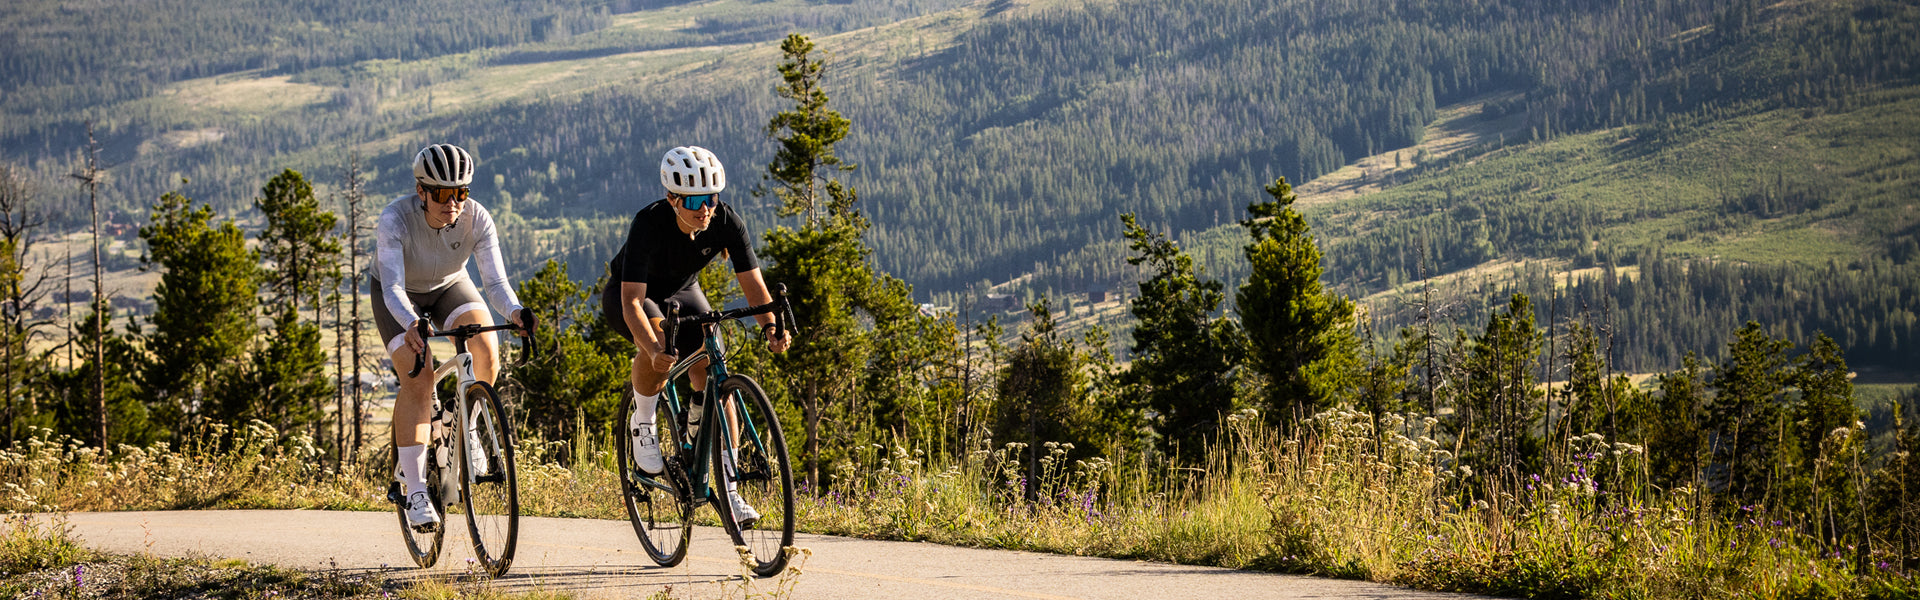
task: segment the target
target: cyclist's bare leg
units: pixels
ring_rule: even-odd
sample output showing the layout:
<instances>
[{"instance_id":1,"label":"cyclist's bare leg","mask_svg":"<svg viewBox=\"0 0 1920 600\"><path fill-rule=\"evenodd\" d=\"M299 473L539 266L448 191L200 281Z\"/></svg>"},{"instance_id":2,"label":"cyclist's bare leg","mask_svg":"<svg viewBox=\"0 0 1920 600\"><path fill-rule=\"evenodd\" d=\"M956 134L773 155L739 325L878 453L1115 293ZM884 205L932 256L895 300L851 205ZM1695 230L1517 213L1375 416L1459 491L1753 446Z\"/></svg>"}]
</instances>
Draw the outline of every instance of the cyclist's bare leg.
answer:
<instances>
[{"instance_id":1,"label":"cyclist's bare leg","mask_svg":"<svg viewBox=\"0 0 1920 600\"><path fill-rule=\"evenodd\" d=\"M656 396L663 391L667 380L668 371L655 369L651 361L647 359L645 354L637 352L631 362L631 383L635 389L649 396ZM697 391L705 389L707 375L705 371L708 361L704 358L689 370L692 387Z\"/></svg>"},{"instance_id":2,"label":"cyclist's bare leg","mask_svg":"<svg viewBox=\"0 0 1920 600\"><path fill-rule=\"evenodd\" d=\"M417 377L408 377L407 372L415 362L415 353L404 345L390 354L399 384L392 420L393 441L396 447L416 446L424 444L429 435L428 421L430 417L434 375L430 368L422 370ZM428 361L431 365L433 353L430 346L427 351Z\"/></svg>"},{"instance_id":3,"label":"cyclist's bare leg","mask_svg":"<svg viewBox=\"0 0 1920 600\"><path fill-rule=\"evenodd\" d=\"M498 372L497 347L493 331L469 338L468 348L473 357L474 374L476 379L491 384L495 383ZM485 309L466 311L455 318L448 329L471 324L482 326L493 326L492 320Z\"/></svg>"}]
</instances>

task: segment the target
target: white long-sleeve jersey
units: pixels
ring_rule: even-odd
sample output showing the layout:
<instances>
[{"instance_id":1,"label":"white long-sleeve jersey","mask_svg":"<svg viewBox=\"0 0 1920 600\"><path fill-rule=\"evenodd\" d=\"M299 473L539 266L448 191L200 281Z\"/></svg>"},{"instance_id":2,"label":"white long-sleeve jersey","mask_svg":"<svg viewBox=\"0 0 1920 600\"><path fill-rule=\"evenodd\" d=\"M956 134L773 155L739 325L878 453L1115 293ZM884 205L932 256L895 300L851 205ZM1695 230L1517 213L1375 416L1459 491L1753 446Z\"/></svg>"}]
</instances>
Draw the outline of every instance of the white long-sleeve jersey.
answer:
<instances>
[{"instance_id":1,"label":"white long-sleeve jersey","mask_svg":"<svg viewBox=\"0 0 1920 600\"><path fill-rule=\"evenodd\" d=\"M416 194L406 194L391 202L382 213L377 225L374 273L383 288L376 292L384 295L385 304L397 323L408 327L419 317L405 293L426 293L441 289L467 277L466 265L469 258L477 258L481 287L491 305L506 316L522 308L506 277L495 225L488 211L473 199L467 200L465 209L451 226L436 231L426 223L422 201Z\"/></svg>"}]
</instances>

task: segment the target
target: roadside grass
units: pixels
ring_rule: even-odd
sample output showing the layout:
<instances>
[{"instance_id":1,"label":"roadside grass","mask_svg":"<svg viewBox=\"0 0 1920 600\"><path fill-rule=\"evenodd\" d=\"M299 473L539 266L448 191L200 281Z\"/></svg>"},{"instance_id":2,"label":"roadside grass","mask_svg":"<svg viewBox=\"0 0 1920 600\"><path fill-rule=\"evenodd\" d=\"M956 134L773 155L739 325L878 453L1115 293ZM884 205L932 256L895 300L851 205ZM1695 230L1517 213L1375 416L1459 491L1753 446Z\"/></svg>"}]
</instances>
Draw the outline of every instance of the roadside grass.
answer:
<instances>
[{"instance_id":1,"label":"roadside grass","mask_svg":"<svg viewBox=\"0 0 1920 600\"><path fill-rule=\"evenodd\" d=\"M100 598L228 598L265 599L282 597L334 600L375 598L390 599L483 598L505 600L555 600L568 597L550 593L510 595L493 590L484 579L471 577L455 580L430 578L409 582L395 582L378 573L347 574L336 570L311 573L231 559L191 558L162 558L147 554L121 555L89 551L74 539L62 515L8 515L0 539L0 596L11 598L61 599Z\"/></svg>"},{"instance_id":2,"label":"roadside grass","mask_svg":"<svg viewBox=\"0 0 1920 600\"><path fill-rule=\"evenodd\" d=\"M914 448L873 446L831 469L832 485L825 495L802 494L796 511L804 532L1243 568L1368 580L1428 589L1535 598L1920 598L1920 580L1884 551L1863 556L1802 534L1798 516L1752 507L1727 515L1691 489L1657 490L1646 486L1641 449L1588 434L1559 449L1560 467L1498 479L1454 467L1451 452L1433 440L1432 421L1340 411L1324 412L1294 434L1277 436L1250 411L1231 416L1229 434L1195 465L1178 467L1137 456L1083 457L1067 444L1046 443L1030 493L1022 469L1027 448L1018 442L978 448L959 459L930 458ZM0 508L10 512L163 508L318 508L384 510L385 465L334 472L319 467L302 435L279 436L262 426L226 430L181 450L123 448L107 455L43 433L0 455ZM524 514L621 519L608 440L583 433L573 441L522 441L521 492ZM81 556L56 545L25 553L55 564ZM446 588L422 588L414 598L450 597Z\"/></svg>"}]
</instances>

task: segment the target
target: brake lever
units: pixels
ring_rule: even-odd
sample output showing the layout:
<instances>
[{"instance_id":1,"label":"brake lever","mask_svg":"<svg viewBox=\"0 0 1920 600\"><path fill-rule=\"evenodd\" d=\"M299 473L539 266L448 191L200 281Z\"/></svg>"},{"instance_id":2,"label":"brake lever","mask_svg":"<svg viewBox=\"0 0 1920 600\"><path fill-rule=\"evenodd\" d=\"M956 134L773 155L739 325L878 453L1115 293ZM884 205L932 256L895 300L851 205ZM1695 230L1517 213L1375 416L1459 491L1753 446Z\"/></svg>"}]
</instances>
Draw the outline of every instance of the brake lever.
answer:
<instances>
[{"instance_id":1,"label":"brake lever","mask_svg":"<svg viewBox=\"0 0 1920 600\"><path fill-rule=\"evenodd\" d=\"M794 318L791 305L787 297L787 286L783 283L775 284L775 301L778 306L778 311L775 317L775 333L777 338L785 338L790 328L790 324Z\"/></svg>"},{"instance_id":2,"label":"brake lever","mask_svg":"<svg viewBox=\"0 0 1920 600\"><path fill-rule=\"evenodd\" d=\"M421 351L416 353L416 359L414 365L407 375L409 379L417 377L420 372L424 369L426 360L426 348ZM432 332L430 323L425 319L418 319L416 327L424 344L424 342L432 337Z\"/></svg>"},{"instance_id":3,"label":"brake lever","mask_svg":"<svg viewBox=\"0 0 1920 600\"><path fill-rule=\"evenodd\" d=\"M664 338L661 342L663 353L670 357L676 357L676 348L677 314L680 304L674 300L668 300L661 304L664 316L663 327Z\"/></svg>"},{"instance_id":4,"label":"brake lever","mask_svg":"<svg viewBox=\"0 0 1920 600\"><path fill-rule=\"evenodd\" d=\"M516 362L516 366L522 366L537 356L537 339L536 334L538 318L532 309L522 308L522 314L525 324L518 329L517 333L523 340L522 345L524 349Z\"/></svg>"}]
</instances>

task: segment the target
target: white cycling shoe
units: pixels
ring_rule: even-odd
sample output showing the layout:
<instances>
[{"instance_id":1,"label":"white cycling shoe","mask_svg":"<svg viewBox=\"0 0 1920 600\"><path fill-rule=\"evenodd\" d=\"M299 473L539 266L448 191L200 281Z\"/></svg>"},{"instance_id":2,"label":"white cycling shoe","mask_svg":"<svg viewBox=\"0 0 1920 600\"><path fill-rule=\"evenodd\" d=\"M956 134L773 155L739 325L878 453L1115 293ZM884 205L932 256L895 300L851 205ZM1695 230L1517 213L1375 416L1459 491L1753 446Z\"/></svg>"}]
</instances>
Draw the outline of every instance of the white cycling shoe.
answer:
<instances>
[{"instance_id":1,"label":"white cycling shoe","mask_svg":"<svg viewBox=\"0 0 1920 600\"><path fill-rule=\"evenodd\" d=\"M735 520L741 529L751 529L760 518L760 514L735 491L727 493Z\"/></svg>"},{"instance_id":2,"label":"white cycling shoe","mask_svg":"<svg viewBox=\"0 0 1920 600\"><path fill-rule=\"evenodd\" d=\"M650 475L658 475L664 471L664 463L657 436L655 425L648 423L639 425L633 428L632 444L635 466L644 473Z\"/></svg>"},{"instance_id":3,"label":"white cycling shoe","mask_svg":"<svg viewBox=\"0 0 1920 600\"><path fill-rule=\"evenodd\" d=\"M418 491L408 495L405 513L409 526L415 531L421 533L430 533L436 531L439 527L441 520L434 508L426 491Z\"/></svg>"}]
</instances>

